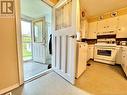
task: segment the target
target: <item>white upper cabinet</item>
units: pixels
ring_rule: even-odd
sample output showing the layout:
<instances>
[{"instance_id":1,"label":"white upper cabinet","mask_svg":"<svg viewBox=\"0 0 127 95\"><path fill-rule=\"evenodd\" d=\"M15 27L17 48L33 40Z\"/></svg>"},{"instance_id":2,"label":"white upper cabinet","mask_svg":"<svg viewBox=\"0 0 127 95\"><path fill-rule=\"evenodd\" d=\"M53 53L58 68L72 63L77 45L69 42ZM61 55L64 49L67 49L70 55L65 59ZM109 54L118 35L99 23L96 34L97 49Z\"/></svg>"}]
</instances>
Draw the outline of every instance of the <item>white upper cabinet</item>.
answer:
<instances>
[{"instance_id":1,"label":"white upper cabinet","mask_svg":"<svg viewBox=\"0 0 127 95\"><path fill-rule=\"evenodd\" d=\"M115 37L120 38L127 38L127 15L121 15L123 16L119 16L119 23L118 27L117 36Z\"/></svg>"},{"instance_id":2,"label":"white upper cabinet","mask_svg":"<svg viewBox=\"0 0 127 95\"><path fill-rule=\"evenodd\" d=\"M81 32L81 38L87 38L88 36L88 22L85 18L85 20L81 20L80 30Z\"/></svg>"},{"instance_id":3,"label":"white upper cabinet","mask_svg":"<svg viewBox=\"0 0 127 95\"><path fill-rule=\"evenodd\" d=\"M115 17L107 19L107 30L111 33L116 34L118 26L118 17Z\"/></svg>"},{"instance_id":4,"label":"white upper cabinet","mask_svg":"<svg viewBox=\"0 0 127 95\"><path fill-rule=\"evenodd\" d=\"M96 39L97 37L97 22L91 22L90 24L89 22L88 29L88 39Z\"/></svg>"},{"instance_id":5,"label":"white upper cabinet","mask_svg":"<svg viewBox=\"0 0 127 95\"><path fill-rule=\"evenodd\" d=\"M97 27L98 31L97 29L97 35L103 35L104 32L107 31L106 28L107 23L106 20L100 20L102 21L98 21L98 29Z\"/></svg>"},{"instance_id":6,"label":"white upper cabinet","mask_svg":"<svg viewBox=\"0 0 127 95\"><path fill-rule=\"evenodd\" d=\"M118 17L114 17L112 18L107 19L99 21L98 22L98 30L97 35L107 35L116 34L117 33L118 23Z\"/></svg>"}]
</instances>

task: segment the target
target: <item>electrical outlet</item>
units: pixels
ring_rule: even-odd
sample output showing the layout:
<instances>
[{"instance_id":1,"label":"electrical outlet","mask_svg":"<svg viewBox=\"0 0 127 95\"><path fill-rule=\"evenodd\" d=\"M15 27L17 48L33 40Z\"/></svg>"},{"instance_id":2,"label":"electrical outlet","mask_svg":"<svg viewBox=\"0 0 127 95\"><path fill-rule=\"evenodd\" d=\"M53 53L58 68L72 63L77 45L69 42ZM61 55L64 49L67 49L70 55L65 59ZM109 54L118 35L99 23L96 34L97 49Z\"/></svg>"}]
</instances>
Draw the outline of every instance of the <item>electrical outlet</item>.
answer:
<instances>
[{"instance_id":1,"label":"electrical outlet","mask_svg":"<svg viewBox=\"0 0 127 95\"><path fill-rule=\"evenodd\" d=\"M8 93L4 94L6 95L12 95L12 93L10 92Z\"/></svg>"}]
</instances>

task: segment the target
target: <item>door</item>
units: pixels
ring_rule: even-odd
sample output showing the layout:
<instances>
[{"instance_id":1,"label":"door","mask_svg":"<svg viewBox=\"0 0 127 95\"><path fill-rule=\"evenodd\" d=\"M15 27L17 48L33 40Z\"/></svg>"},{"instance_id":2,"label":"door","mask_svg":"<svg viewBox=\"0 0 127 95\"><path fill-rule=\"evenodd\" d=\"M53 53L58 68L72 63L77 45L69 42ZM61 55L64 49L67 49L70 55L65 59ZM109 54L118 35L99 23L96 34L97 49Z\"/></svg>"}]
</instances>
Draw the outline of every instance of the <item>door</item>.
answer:
<instances>
[{"instance_id":1,"label":"door","mask_svg":"<svg viewBox=\"0 0 127 95\"><path fill-rule=\"evenodd\" d=\"M68 81L72 84L76 83L75 82L75 77L76 69L75 71L76 65L76 32L79 32L80 20L79 2L79 0L61 0L61 1L53 8L54 12L53 18L54 16L53 23L54 21L53 26L53 45L53 70Z\"/></svg>"},{"instance_id":2,"label":"door","mask_svg":"<svg viewBox=\"0 0 127 95\"><path fill-rule=\"evenodd\" d=\"M47 41L45 40L49 39L45 37L47 37L46 32L47 32L45 26L46 28L45 24L45 20L42 18L43 19L39 19L35 21L33 21L33 39L34 37L33 42L33 61L41 63L46 63L46 43Z\"/></svg>"}]
</instances>

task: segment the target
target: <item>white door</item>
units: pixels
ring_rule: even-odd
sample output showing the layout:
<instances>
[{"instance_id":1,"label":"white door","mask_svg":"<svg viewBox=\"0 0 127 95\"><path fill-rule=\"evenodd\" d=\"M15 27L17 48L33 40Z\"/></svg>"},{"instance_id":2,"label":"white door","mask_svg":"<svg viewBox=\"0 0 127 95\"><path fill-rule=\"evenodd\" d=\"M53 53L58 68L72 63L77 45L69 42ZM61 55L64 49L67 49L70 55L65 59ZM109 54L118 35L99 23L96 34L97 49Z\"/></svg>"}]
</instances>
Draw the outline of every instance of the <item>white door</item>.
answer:
<instances>
[{"instance_id":1,"label":"white door","mask_svg":"<svg viewBox=\"0 0 127 95\"><path fill-rule=\"evenodd\" d=\"M34 37L33 42L33 61L41 63L46 63L46 46L47 48L46 43L47 41L46 40L48 39L46 33L47 32L45 26L46 28L45 24L45 20L43 19L39 19L35 21L33 21L33 39Z\"/></svg>"},{"instance_id":2,"label":"white door","mask_svg":"<svg viewBox=\"0 0 127 95\"><path fill-rule=\"evenodd\" d=\"M54 16L53 23L54 21L53 26L54 29L53 34L53 66L53 70L68 81L72 84L76 83L75 82L75 77L76 69L75 71L76 65L76 32L79 32L80 18L79 4L79 0L61 0L61 1L53 8L54 12L53 18Z\"/></svg>"}]
</instances>

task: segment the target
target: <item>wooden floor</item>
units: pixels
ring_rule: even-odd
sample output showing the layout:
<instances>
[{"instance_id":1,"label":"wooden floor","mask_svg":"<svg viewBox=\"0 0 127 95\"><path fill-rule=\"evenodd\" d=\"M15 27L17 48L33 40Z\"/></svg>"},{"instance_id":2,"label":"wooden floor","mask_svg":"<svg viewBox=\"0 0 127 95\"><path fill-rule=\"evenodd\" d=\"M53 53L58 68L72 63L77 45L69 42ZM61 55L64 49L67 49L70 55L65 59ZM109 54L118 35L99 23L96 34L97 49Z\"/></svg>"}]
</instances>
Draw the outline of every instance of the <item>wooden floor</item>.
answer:
<instances>
[{"instance_id":1,"label":"wooden floor","mask_svg":"<svg viewBox=\"0 0 127 95\"><path fill-rule=\"evenodd\" d=\"M48 64L39 63L32 61L27 61L29 62L24 62L24 66L23 64L24 68L24 79L25 81L38 74L48 69Z\"/></svg>"},{"instance_id":2,"label":"wooden floor","mask_svg":"<svg viewBox=\"0 0 127 95\"><path fill-rule=\"evenodd\" d=\"M127 95L127 78L126 80L125 75L121 67L121 66L116 65L116 66L109 65L102 63L90 61L91 66L88 66L87 69L80 78L76 80L76 86L81 89L90 93L94 95Z\"/></svg>"}]
</instances>

